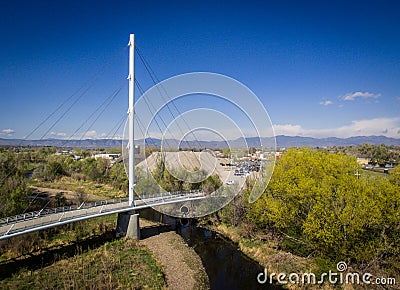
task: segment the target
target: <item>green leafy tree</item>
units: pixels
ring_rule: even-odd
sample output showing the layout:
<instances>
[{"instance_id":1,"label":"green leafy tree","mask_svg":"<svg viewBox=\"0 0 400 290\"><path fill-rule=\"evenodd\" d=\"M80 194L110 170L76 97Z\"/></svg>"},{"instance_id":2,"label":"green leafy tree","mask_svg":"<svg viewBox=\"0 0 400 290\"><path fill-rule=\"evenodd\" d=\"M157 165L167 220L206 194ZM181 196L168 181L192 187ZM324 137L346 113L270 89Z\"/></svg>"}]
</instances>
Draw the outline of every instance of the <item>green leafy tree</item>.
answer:
<instances>
[{"instance_id":1,"label":"green leafy tree","mask_svg":"<svg viewBox=\"0 0 400 290\"><path fill-rule=\"evenodd\" d=\"M124 165L121 161L121 163L117 163L113 165L109 171L109 179L112 186L118 189L122 190L127 193L128 191L128 184L129 184L127 176L125 170ZM139 175L135 174L135 180L138 180L138 176Z\"/></svg>"},{"instance_id":2,"label":"green leafy tree","mask_svg":"<svg viewBox=\"0 0 400 290\"><path fill-rule=\"evenodd\" d=\"M389 179L391 183L399 187L400 187L400 166L397 166L395 169L390 172L390 176Z\"/></svg>"},{"instance_id":3,"label":"green leafy tree","mask_svg":"<svg viewBox=\"0 0 400 290\"><path fill-rule=\"evenodd\" d=\"M223 147L222 152L224 156L224 157L229 158L230 158L231 153L231 149L229 148L224 148Z\"/></svg>"},{"instance_id":4,"label":"green leafy tree","mask_svg":"<svg viewBox=\"0 0 400 290\"><path fill-rule=\"evenodd\" d=\"M62 176L66 175L66 171L64 167L63 163L60 162L55 160L51 160L53 161L49 161L44 167L44 169L43 176L45 180L50 180L50 181Z\"/></svg>"},{"instance_id":5,"label":"green leafy tree","mask_svg":"<svg viewBox=\"0 0 400 290\"><path fill-rule=\"evenodd\" d=\"M82 162L81 169L83 174L87 175L91 180L95 181L102 182L107 180L107 176L109 169L110 165L109 160L101 158L96 159L94 158L85 158Z\"/></svg>"},{"instance_id":6,"label":"green leafy tree","mask_svg":"<svg viewBox=\"0 0 400 290\"><path fill-rule=\"evenodd\" d=\"M274 229L293 242L287 244L289 250L296 250L300 253L315 252L322 256L334 259L352 259L359 262L367 262L382 256L392 256L399 253L399 231L400 221L398 217L400 206L400 192L398 184L398 175L394 174L388 178L359 178L355 175L360 169L354 158L339 154L332 154L307 148L290 149L277 164L271 181L264 195L253 204L248 205L248 218L259 227L267 230Z\"/></svg>"},{"instance_id":7,"label":"green leafy tree","mask_svg":"<svg viewBox=\"0 0 400 290\"><path fill-rule=\"evenodd\" d=\"M30 189L26 185L23 156L10 152L4 151L0 153L0 216L3 217L18 214L24 211L28 207L29 203L28 197L30 193Z\"/></svg>"}]
</instances>

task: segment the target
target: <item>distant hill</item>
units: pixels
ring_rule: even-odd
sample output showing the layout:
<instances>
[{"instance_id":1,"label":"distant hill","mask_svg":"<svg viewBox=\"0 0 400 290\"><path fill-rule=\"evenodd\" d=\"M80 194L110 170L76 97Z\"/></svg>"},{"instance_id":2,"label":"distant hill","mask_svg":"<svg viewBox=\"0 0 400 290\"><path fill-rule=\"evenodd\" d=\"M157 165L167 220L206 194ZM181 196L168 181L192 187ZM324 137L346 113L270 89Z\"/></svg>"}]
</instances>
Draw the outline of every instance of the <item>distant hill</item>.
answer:
<instances>
[{"instance_id":1,"label":"distant hill","mask_svg":"<svg viewBox=\"0 0 400 290\"><path fill-rule=\"evenodd\" d=\"M361 136L346 138L338 138L334 137L324 138L317 138L297 136L288 136L280 135L276 137L276 146L280 148L285 147L287 148L292 147L299 147L308 146L313 147L336 146L355 146L366 143L373 145L380 145L380 144L400 146L400 139L390 138L383 136ZM191 141L182 143L181 147L186 147L193 148L201 146L203 148L221 148L228 147L228 142L231 147L241 147L245 144L250 147L260 147L260 138L254 137L249 138L240 138L226 142L220 141ZM161 146L161 139L149 139L143 140L136 140L137 144L145 145L151 145L159 147ZM179 142L174 139L164 140L164 146L178 147ZM273 144L273 138L262 138L262 142L264 146L268 147L269 144Z\"/></svg>"},{"instance_id":2,"label":"distant hill","mask_svg":"<svg viewBox=\"0 0 400 290\"><path fill-rule=\"evenodd\" d=\"M315 147L334 146L354 146L366 143L374 145L384 144L400 146L400 139L386 137L384 136L359 136L347 138L338 138L334 137L324 138L317 138L297 136L287 136L281 135L276 137L276 143L278 148L300 147L305 146ZM47 146L62 147L85 148L113 148L122 146L121 140L103 139L68 140L53 139L37 140L4 139L0 137L0 146ZM233 147L241 147L245 144L250 147L260 147L260 139L256 137L246 138L247 139L240 138L226 142L220 141L185 141L180 146L184 148L193 148L198 147L214 149L228 147L228 143ZM161 139L148 138L146 139L136 140L136 144L161 147ZM180 141L173 139L164 140L164 146L171 147L178 147ZM264 145L272 144L273 138L261 138Z\"/></svg>"},{"instance_id":3,"label":"distant hill","mask_svg":"<svg viewBox=\"0 0 400 290\"><path fill-rule=\"evenodd\" d=\"M380 144L400 146L400 139L386 137L384 136L358 136L347 138L338 138L334 137L322 138L318 138L295 136L276 136L277 143L277 147L294 147L309 146L313 147L336 146L355 146L366 143L373 145L380 145Z\"/></svg>"},{"instance_id":4,"label":"distant hill","mask_svg":"<svg viewBox=\"0 0 400 290\"><path fill-rule=\"evenodd\" d=\"M121 140L103 139L96 139L74 140L47 139L39 140L32 140L10 139L4 139L0 138L0 146L31 146L35 147L44 146L65 147L76 148L110 148L121 147Z\"/></svg>"}]
</instances>

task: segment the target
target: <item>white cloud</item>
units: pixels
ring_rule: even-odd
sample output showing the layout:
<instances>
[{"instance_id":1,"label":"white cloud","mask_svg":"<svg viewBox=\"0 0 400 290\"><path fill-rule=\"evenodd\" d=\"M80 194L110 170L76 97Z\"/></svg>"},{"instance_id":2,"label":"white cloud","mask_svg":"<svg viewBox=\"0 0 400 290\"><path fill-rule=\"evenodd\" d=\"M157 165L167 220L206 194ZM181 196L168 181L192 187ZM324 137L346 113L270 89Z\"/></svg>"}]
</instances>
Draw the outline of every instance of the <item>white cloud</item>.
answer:
<instances>
[{"instance_id":1,"label":"white cloud","mask_svg":"<svg viewBox=\"0 0 400 290\"><path fill-rule=\"evenodd\" d=\"M15 132L15 130L8 128L9 129L4 129L0 131L0 135L12 136Z\"/></svg>"},{"instance_id":2,"label":"white cloud","mask_svg":"<svg viewBox=\"0 0 400 290\"><path fill-rule=\"evenodd\" d=\"M353 101L357 98L364 98L362 99L371 98L375 98L375 99L380 97L382 95L380 94L375 94L368 92L364 92L359 91L352 93L348 93L340 97L340 99L347 101Z\"/></svg>"},{"instance_id":3,"label":"white cloud","mask_svg":"<svg viewBox=\"0 0 400 290\"><path fill-rule=\"evenodd\" d=\"M333 105L333 102L329 100L325 100L325 101L320 102L320 105L326 106Z\"/></svg>"},{"instance_id":4,"label":"white cloud","mask_svg":"<svg viewBox=\"0 0 400 290\"><path fill-rule=\"evenodd\" d=\"M84 137L91 139L95 139L97 136L97 132L94 130L90 130L92 131L88 131L84 133Z\"/></svg>"},{"instance_id":5,"label":"white cloud","mask_svg":"<svg viewBox=\"0 0 400 290\"><path fill-rule=\"evenodd\" d=\"M306 130L301 127L300 125L285 124L283 125L273 125L275 133L275 135L297 136L301 136L305 134L303 133L306 133Z\"/></svg>"},{"instance_id":6,"label":"white cloud","mask_svg":"<svg viewBox=\"0 0 400 290\"><path fill-rule=\"evenodd\" d=\"M93 130L91 130L83 133L79 136L77 136L77 138L82 139L103 139L109 137L106 133L97 133L97 131ZM115 136L114 138L116 138Z\"/></svg>"},{"instance_id":7,"label":"white cloud","mask_svg":"<svg viewBox=\"0 0 400 290\"><path fill-rule=\"evenodd\" d=\"M51 136L62 137L66 137L67 135L66 133L62 132L51 132L49 133Z\"/></svg>"},{"instance_id":8,"label":"white cloud","mask_svg":"<svg viewBox=\"0 0 400 290\"><path fill-rule=\"evenodd\" d=\"M49 135L54 138L61 139L70 139L74 140L85 139L110 139L111 135L110 137L107 133L99 133L98 134L96 130L92 130L80 133L79 133L72 136L64 132L50 132ZM116 134L113 139L122 139L121 135Z\"/></svg>"},{"instance_id":9,"label":"white cloud","mask_svg":"<svg viewBox=\"0 0 400 290\"><path fill-rule=\"evenodd\" d=\"M364 136L381 135L394 138L400 138L400 118L377 118L373 119L351 121L351 124L335 128L327 129L306 129L298 125L293 125L289 124L283 125L274 125L275 135L299 136L304 136L320 138L329 137L335 137L346 138L354 136Z\"/></svg>"}]
</instances>

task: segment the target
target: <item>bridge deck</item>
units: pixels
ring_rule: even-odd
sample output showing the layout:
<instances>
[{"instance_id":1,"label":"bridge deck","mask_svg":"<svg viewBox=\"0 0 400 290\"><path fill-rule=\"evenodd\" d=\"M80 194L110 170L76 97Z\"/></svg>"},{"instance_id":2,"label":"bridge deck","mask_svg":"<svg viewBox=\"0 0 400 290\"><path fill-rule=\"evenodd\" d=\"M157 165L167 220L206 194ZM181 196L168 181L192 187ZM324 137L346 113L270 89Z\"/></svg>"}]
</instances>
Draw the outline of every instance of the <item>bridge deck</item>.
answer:
<instances>
[{"instance_id":1,"label":"bridge deck","mask_svg":"<svg viewBox=\"0 0 400 290\"><path fill-rule=\"evenodd\" d=\"M200 199L206 198L206 193L198 191L189 191L191 192L171 193L165 193L153 195L140 199L136 200L134 206L130 206L127 199L115 199L104 201L94 202L86 204L49 209L26 213L15 216L0 219L0 240L23 234L40 230L65 224L78 221L116 213L126 212L132 210L136 210L161 205Z\"/></svg>"}]
</instances>

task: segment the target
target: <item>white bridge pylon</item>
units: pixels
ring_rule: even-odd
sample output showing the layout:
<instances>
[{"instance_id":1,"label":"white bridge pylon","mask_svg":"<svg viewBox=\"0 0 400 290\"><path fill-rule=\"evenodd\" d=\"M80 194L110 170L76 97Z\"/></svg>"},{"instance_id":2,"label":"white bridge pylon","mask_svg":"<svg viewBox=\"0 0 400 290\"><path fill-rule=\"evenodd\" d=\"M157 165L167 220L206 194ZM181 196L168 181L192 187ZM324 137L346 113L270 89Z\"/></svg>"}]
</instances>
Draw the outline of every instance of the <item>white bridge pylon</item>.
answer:
<instances>
[{"instance_id":1,"label":"white bridge pylon","mask_svg":"<svg viewBox=\"0 0 400 290\"><path fill-rule=\"evenodd\" d=\"M130 212L144 208L160 206L175 203L197 200L210 197L201 191L173 192L158 193L142 196L135 201L134 196L134 123L134 88L135 84L134 61L135 41L134 34L130 34L129 47L129 73L128 77L129 85L129 105L128 109L129 139L128 147L129 155L129 169L128 176L129 182L128 191L129 193L128 198L94 202L78 205L67 206L58 208L46 209L3 218L0 219L0 240L32 232L62 225L88 219L112 214Z\"/></svg>"}]
</instances>

